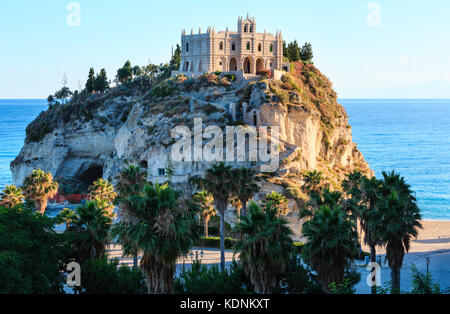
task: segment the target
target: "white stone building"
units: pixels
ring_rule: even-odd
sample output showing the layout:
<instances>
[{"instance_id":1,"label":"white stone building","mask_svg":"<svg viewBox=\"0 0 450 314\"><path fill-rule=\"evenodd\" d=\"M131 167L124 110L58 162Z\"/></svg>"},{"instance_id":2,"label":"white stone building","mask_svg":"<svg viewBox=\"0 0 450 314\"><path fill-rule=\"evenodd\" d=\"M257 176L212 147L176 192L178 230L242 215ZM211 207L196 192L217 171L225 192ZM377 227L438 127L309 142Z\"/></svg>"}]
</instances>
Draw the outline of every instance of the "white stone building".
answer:
<instances>
[{"instance_id":1,"label":"white stone building","mask_svg":"<svg viewBox=\"0 0 450 314\"><path fill-rule=\"evenodd\" d=\"M181 38L182 52L180 70L173 73L174 75L181 74L198 76L206 72L213 72L217 71L226 72L230 72L247 76L251 76L255 75L262 70L282 70L283 64L283 41L281 31L277 31L275 35L265 32L261 33L257 33L255 18L249 18L248 15L246 19L239 17L237 32L225 31L215 32L214 27L208 27L207 32L203 34L200 29L198 34L194 34L193 29L190 35L186 35L186 31L183 29Z\"/></svg>"}]
</instances>

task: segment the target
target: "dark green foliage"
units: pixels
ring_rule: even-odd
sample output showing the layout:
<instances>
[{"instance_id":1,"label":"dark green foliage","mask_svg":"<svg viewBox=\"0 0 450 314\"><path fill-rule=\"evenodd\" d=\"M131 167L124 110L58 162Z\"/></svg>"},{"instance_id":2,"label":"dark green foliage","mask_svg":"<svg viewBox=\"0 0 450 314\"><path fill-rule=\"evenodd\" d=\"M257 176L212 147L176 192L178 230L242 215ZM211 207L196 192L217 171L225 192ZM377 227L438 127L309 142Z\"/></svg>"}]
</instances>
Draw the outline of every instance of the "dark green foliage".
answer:
<instances>
[{"instance_id":1,"label":"dark green foliage","mask_svg":"<svg viewBox=\"0 0 450 314\"><path fill-rule=\"evenodd\" d=\"M89 259L83 262L81 266L82 273L81 287L76 290L83 294L141 294L146 293L147 290L144 277L139 269L126 266L118 267L119 260L108 261L106 257L95 259Z\"/></svg>"},{"instance_id":2,"label":"dark green foliage","mask_svg":"<svg viewBox=\"0 0 450 314\"><path fill-rule=\"evenodd\" d=\"M181 58L181 48L179 44L177 44L177 45L171 60L170 62L170 66L173 70L177 70L180 68Z\"/></svg>"},{"instance_id":3,"label":"dark green foliage","mask_svg":"<svg viewBox=\"0 0 450 314\"><path fill-rule=\"evenodd\" d=\"M181 274L180 277L175 280L174 288L174 292L178 294L241 294L248 293L252 290L251 285L242 268L239 264L233 261L229 268L220 273L218 266L212 264L209 268L207 265L203 265L200 261L196 261L192 264L191 268Z\"/></svg>"},{"instance_id":4,"label":"dark green foliage","mask_svg":"<svg viewBox=\"0 0 450 314\"><path fill-rule=\"evenodd\" d=\"M46 293L63 293L63 284L65 280L61 272L64 267L64 263L69 262L66 257L68 253L68 249L65 245L64 236L53 232L54 220L45 216L33 213L32 211L17 207L12 209L0 208L0 293L15 293L22 294L35 293L39 294Z\"/></svg>"},{"instance_id":5,"label":"dark green foliage","mask_svg":"<svg viewBox=\"0 0 450 314\"><path fill-rule=\"evenodd\" d=\"M394 293L400 292L400 270L402 266L404 255L409 251L411 243L418 235L419 229L422 228L420 210L417 205L415 198L409 184L406 183L405 179L394 171L388 173L382 172L383 177L381 191L377 194L378 200L376 204L376 208L377 214L369 228L375 239L386 246L386 259L391 270L392 287Z\"/></svg>"},{"instance_id":6,"label":"dark green foliage","mask_svg":"<svg viewBox=\"0 0 450 314\"><path fill-rule=\"evenodd\" d=\"M131 65L130 61L126 61L126 62L122 68L118 69L116 78L117 78L118 81L122 83L126 81L131 80L133 76L133 69L131 66Z\"/></svg>"},{"instance_id":7,"label":"dark green foliage","mask_svg":"<svg viewBox=\"0 0 450 314\"><path fill-rule=\"evenodd\" d=\"M103 68L97 76L96 75L95 82L94 91L101 93L102 93L109 89L109 82L106 74L106 70Z\"/></svg>"},{"instance_id":8,"label":"dark green foliage","mask_svg":"<svg viewBox=\"0 0 450 314\"><path fill-rule=\"evenodd\" d=\"M241 236L235 247L235 251L240 253L240 262L249 276L256 293L271 293L277 288L277 278L286 268L287 264L294 253L294 246L291 238L292 232L288 226L288 222L283 218L278 216L278 209L270 203L262 210L256 203L252 202L249 207L249 211L248 216L242 216L240 223L236 225L236 230Z\"/></svg>"},{"instance_id":9,"label":"dark green foliage","mask_svg":"<svg viewBox=\"0 0 450 314\"><path fill-rule=\"evenodd\" d=\"M223 76L227 78L232 82L234 82L236 80L236 76L233 74L226 74Z\"/></svg>"},{"instance_id":10,"label":"dark green foliage","mask_svg":"<svg viewBox=\"0 0 450 314\"><path fill-rule=\"evenodd\" d=\"M302 228L303 234L308 240L303 247L302 254L305 262L318 273L318 278L322 286L325 291L329 289L329 285L334 282L338 285L343 283L345 279L345 271L350 267L350 263L353 257L357 255L359 246L357 235L355 222L340 205L334 203L334 206L322 205L313 212L310 219L304 223Z\"/></svg>"},{"instance_id":11,"label":"dark green foliage","mask_svg":"<svg viewBox=\"0 0 450 314\"><path fill-rule=\"evenodd\" d=\"M77 216L73 221L69 228L65 233L70 240L73 250L73 255L76 261L80 262L92 258L99 258L104 256L106 250L106 246L109 240L109 232L112 224L112 220L108 215L105 210L94 201L89 201L84 205L77 208L76 212Z\"/></svg>"},{"instance_id":12,"label":"dark green foliage","mask_svg":"<svg viewBox=\"0 0 450 314\"><path fill-rule=\"evenodd\" d=\"M55 93L54 98L55 99L62 100L60 101L64 104L66 103L68 98L70 98L73 94L68 87L65 86L60 89L60 90Z\"/></svg>"},{"instance_id":13,"label":"dark green foliage","mask_svg":"<svg viewBox=\"0 0 450 314\"><path fill-rule=\"evenodd\" d=\"M324 293L320 285L317 280L317 276L313 275L310 271L306 270L304 266L302 265L301 260L298 256L293 256L287 264L285 271L281 275L279 291L275 291L277 292L289 294L322 294Z\"/></svg>"},{"instance_id":14,"label":"dark green foliage","mask_svg":"<svg viewBox=\"0 0 450 314\"><path fill-rule=\"evenodd\" d=\"M313 58L313 54L312 47L310 43L305 43L301 49L300 56L300 58L302 61L311 62Z\"/></svg>"},{"instance_id":15,"label":"dark green foliage","mask_svg":"<svg viewBox=\"0 0 450 314\"><path fill-rule=\"evenodd\" d=\"M288 58L290 62L292 62L299 61L301 57L301 50L296 40L294 40L294 42L289 43L284 50L284 56Z\"/></svg>"},{"instance_id":16,"label":"dark green foliage","mask_svg":"<svg viewBox=\"0 0 450 314\"><path fill-rule=\"evenodd\" d=\"M94 68L90 68L88 76L88 79L85 85L85 88L86 92L90 94L94 92L95 90L95 73Z\"/></svg>"},{"instance_id":17,"label":"dark green foliage","mask_svg":"<svg viewBox=\"0 0 450 314\"><path fill-rule=\"evenodd\" d=\"M413 288L411 291L412 294L438 294L449 293L450 289L444 290L441 289L439 284L433 281L431 273L426 274L421 272L417 269L414 264L412 268L413 276L413 280L412 284Z\"/></svg>"},{"instance_id":18,"label":"dark green foliage","mask_svg":"<svg viewBox=\"0 0 450 314\"><path fill-rule=\"evenodd\" d=\"M344 275L344 279L341 283L337 284L334 282L329 285L329 289L331 294L354 294L356 291L355 285L361 280L361 276L359 272L354 268L347 268Z\"/></svg>"}]
</instances>

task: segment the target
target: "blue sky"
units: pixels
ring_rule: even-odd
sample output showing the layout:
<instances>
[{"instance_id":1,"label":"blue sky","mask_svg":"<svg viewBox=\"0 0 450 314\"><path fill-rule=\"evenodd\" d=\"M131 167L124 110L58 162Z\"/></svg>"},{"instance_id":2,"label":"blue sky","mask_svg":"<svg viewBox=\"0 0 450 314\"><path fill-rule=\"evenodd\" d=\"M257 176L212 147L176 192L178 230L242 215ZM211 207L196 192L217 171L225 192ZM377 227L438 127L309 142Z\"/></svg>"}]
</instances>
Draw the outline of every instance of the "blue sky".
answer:
<instances>
[{"instance_id":1,"label":"blue sky","mask_svg":"<svg viewBox=\"0 0 450 314\"><path fill-rule=\"evenodd\" d=\"M83 86L89 69L92 65L97 71L104 66L110 79L114 77L117 69L128 59L134 64L145 65L150 60L154 63L169 61L172 46L179 42L182 28L206 31L207 26L215 26L216 31L228 28L235 31L238 16L249 14L256 17L258 31L266 30L273 33L280 28L286 41L297 39L300 43L311 42L315 56L314 60L319 69L331 79L340 98L450 98L450 0L431 0L427 1L409 0L364 1L360 0L288 0L275 2L262 0L230 0L225 2L197 0L189 1L168 0L164 1L142 0L78 0L81 11L79 28L67 25L67 5L73 1L59 0L41 0L37 1L15 0L0 0L0 98L45 98L61 86L62 77L66 72L71 89L77 89L80 81ZM370 2L375 2L377 6L368 8Z\"/></svg>"}]
</instances>

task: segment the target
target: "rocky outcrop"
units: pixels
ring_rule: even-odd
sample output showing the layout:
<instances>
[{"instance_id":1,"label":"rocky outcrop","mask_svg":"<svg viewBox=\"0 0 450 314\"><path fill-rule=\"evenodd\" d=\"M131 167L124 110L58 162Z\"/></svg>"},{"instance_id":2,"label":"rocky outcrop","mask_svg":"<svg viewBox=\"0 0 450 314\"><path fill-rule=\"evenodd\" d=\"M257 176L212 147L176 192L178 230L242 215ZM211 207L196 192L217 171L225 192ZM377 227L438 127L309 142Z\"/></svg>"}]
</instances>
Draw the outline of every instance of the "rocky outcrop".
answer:
<instances>
[{"instance_id":1,"label":"rocky outcrop","mask_svg":"<svg viewBox=\"0 0 450 314\"><path fill-rule=\"evenodd\" d=\"M284 193L289 197L293 210L301 203L300 190L303 171L317 169L323 171L333 186L338 184L348 172L358 169L371 175L369 167L353 142L351 131L344 108L338 104L330 82L312 65L296 63L291 65L291 73L283 76L282 81L269 80L232 82L227 77L217 77L213 74L194 79L179 77L167 80L151 89L120 86L102 95L79 95L66 105L54 106L39 116L27 129L27 139L19 155L11 164L14 183L20 185L33 168L38 168L52 172L56 179L66 185L74 185L83 190L98 175L113 181L121 169L130 163L140 165L148 170L148 180L161 182L167 180L162 172L166 167L167 158L175 141L170 135L174 127L184 126L193 131L194 119L202 119L203 127L215 125L223 129L228 125L245 125L280 126L280 166L277 171L264 175L263 191L277 190ZM188 191L190 176L201 174L212 162L185 161L174 163L175 169L174 183L178 184ZM258 163L244 162L248 166L258 167ZM235 167L243 163L232 162Z\"/></svg>"}]
</instances>

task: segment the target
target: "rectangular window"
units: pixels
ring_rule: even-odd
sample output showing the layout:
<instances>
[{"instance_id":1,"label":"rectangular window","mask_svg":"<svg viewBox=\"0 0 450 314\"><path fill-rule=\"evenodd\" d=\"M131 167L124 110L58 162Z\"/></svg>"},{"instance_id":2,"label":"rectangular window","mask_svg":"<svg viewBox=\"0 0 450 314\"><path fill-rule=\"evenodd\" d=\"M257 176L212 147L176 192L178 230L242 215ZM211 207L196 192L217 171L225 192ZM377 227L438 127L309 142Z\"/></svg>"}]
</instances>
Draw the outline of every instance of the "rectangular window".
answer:
<instances>
[{"instance_id":1,"label":"rectangular window","mask_svg":"<svg viewBox=\"0 0 450 314\"><path fill-rule=\"evenodd\" d=\"M165 176L165 169L161 168L159 168L158 171L158 175L161 176Z\"/></svg>"}]
</instances>

